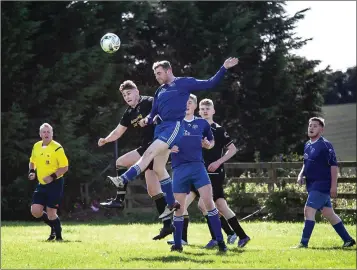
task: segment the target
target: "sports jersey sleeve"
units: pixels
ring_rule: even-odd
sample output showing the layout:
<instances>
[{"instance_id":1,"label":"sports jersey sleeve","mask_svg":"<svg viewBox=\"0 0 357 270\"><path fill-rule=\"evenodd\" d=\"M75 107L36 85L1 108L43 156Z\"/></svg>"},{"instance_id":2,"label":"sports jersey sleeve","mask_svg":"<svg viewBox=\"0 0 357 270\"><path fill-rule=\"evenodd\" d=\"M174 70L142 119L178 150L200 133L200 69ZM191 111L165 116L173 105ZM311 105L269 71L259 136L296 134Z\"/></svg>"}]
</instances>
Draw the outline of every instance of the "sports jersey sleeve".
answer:
<instances>
[{"instance_id":1,"label":"sports jersey sleeve","mask_svg":"<svg viewBox=\"0 0 357 270\"><path fill-rule=\"evenodd\" d=\"M59 148L55 150L56 155L58 163L58 167L61 168L68 166L68 160L65 154L63 147L59 147Z\"/></svg>"},{"instance_id":2,"label":"sports jersey sleeve","mask_svg":"<svg viewBox=\"0 0 357 270\"><path fill-rule=\"evenodd\" d=\"M130 120L128 114L128 108L124 113L119 123L121 123L119 124L125 127L129 127L130 125Z\"/></svg>"},{"instance_id":3,"label":"sports jersey sleeve","mask_svg":"<svg viewBox=\"0 0 357 270\"><path fill-rule=\"evenodd\" d=\"M214 87L221 81L224 76L225 72L226 74L226 69L223 65L219 70L214 76L207 80L201 80L190 77L188 77L183 80L181 80L182 85L182 89L184 89L190 92L192 92L210 89Z\"/></svg>"},{"instance_id":4,"label":"sports jersey sleeve","mask_svg":"<svg viewBox=\"0 0 357 270\"><path fill-rule=\"evenodd\" d=\"M203 137L206 137L208 141L212 141L214 138L211 128L209 124L205 119L204 121L206 122L204 128Z\"/></svg>"},{"instance_id":5,"label":"sports jersey sleeve","mask_svg":"<svg viewBox=\"0 0 357 270\"><path fill-rule=\"evenodd\" d=\"M337 161L335 152L333 147L331 143L325 143L326 147L326 149L325 153L327 162L329 166L338 166L338 162Z\"/></svg>"},{"instance_id":6,"label":"sports jersey sleeve","mask_svg":"<svg viewBox=\"0 0 357 270\"><path fill-rule=\"evenodd\" d=\"M223 128L221 128L221 131L222 143L226 149L231 143L232 145L233 141L230 137L226 130Z\"/></svg>"},{"instance_id":7,"label":"sports jersey sleeve","mask_svg":"<svg viewBox=\"0 0 357 270\"><path fill-rule=\"evenodd\" d=\"M35 164L35 153L34 155L35 150L35 146L33 146L33 147L30 158L30 162Z\"/></svg>"},{"instance_id":8,"label":"sports jersey sleeve","mask_svg":"<svg viewBox=\"0 0 357 270\"><path fill-rule=\"evenodd\" d=\"M148 124L152 124L153 122L154 117L156 116L158 112L157 103L157 94L159 90L159 88L156 92L152 102L152 108L149 114L148 119Z\"/></svg>"}]
</instances>

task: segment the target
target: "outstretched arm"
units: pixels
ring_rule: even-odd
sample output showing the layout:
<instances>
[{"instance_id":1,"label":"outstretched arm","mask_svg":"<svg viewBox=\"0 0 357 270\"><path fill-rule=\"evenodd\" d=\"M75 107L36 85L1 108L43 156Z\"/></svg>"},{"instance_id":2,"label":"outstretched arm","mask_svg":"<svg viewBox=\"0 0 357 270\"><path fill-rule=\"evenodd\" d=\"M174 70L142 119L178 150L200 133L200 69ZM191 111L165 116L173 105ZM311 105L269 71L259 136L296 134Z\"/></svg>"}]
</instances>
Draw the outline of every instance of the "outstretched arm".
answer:
<instances>
[{"instance_id":1,"label":"outstretched arm","mask_svg":"<svg viewBox=\"0 0 357 270\"><path fill-rule=\"evenodd\" d=\"M200 80L193 78L188 78L183 82L186 89L191 92L204 90L213 88L214 87L221 81L227 69L228 69L238 64L238 58L232 58L230 57L225 61L223 65L214 76L207 80Z\"/></svg>"}]
</instances>

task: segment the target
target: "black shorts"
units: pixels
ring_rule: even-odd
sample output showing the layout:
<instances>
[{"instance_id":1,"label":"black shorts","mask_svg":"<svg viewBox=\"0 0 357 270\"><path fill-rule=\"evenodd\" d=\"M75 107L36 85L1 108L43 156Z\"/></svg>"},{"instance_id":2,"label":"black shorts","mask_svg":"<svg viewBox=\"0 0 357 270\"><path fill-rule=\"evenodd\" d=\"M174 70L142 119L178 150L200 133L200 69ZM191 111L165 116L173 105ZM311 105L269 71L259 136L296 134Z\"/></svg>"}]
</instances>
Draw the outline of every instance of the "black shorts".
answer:
<instances>
[{"instance_id":1,"label":"black shorts","mask_svg":"<svg viewBox=\"0 0 357 270\"><path fill-rule=\"evenodd\" d=\"M38 184L33 194L32 200L32 204L38 204L42 205L46 207L57 209L59 208L63 195L64 181L64 177L55 180L48 184Z\"/></svg>"},{"instance_id":2,"label":"black shorts","mask_svg":"<svg viewBox=\"0 0 357 270\"><path fill-rule=\"evenodd\" d=\"M221 198L225 199L224 188L225 175L225 171L222 169L218 169L216 172L212 173L208 173L211 182L213 195L213 200L215 201L220 198ZM192 184L191 189L192 193L193 191L199 198L199 193Z\"/></svg>"},{"instance_id":3,"label":"black shorts","mask_svg":"<svg viewBox=\"0 0 357 270\"><path fill-rule=\"evenodd\" d=\"M135 150L140 154L138 155L143 156L144 153L151 144L153 142L147 142L149 143L145 143L141 146L136 149ZM153 170L153 159L148 166L147 169Z\"/></svg>"}]
</instances>

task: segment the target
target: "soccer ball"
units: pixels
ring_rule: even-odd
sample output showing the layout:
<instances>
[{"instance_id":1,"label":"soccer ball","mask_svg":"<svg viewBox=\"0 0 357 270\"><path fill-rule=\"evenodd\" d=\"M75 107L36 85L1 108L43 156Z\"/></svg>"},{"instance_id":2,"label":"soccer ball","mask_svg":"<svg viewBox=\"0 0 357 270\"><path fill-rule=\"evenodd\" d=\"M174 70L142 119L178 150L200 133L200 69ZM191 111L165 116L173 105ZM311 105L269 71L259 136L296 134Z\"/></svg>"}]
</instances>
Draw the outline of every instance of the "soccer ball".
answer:
<instances>
[{"instance_id":1,"label":"soccer ball","mask_svg":"<svg viewBox=\"0 0 357 270\"><path fill-rule=\"evenodd\" d=\"M101 38L100 43L102 49L107 53L113 53L119 50L121 43L120 39L116 34L112 33L107 33Z\"/></svg>"}]
</instances>

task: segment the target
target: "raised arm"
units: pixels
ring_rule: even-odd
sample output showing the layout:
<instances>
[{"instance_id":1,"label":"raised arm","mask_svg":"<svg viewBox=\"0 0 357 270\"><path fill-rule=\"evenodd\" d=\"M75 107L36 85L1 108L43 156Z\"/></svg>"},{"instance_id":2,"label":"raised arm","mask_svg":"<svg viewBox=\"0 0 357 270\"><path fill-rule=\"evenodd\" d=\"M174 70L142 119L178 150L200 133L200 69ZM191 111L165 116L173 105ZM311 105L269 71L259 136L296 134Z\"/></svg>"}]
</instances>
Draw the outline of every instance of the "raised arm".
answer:
<instances>
[{"instance_id":1,"label":"raised arm","mask_svg":"<svg viewBox=\"0 0 357 270\"><path fill-rule=\"evenodd\" d=\"M214 76L207 80L199 80L191 77L186 79L183 83L185 85L183 85L187 90L191 92L205 90L210 89L214 87L222 80L227 69L228 69L238 64L238 59L236 58L228 58L224 63L223 65Z\"/></svg>"}]
</instances>

